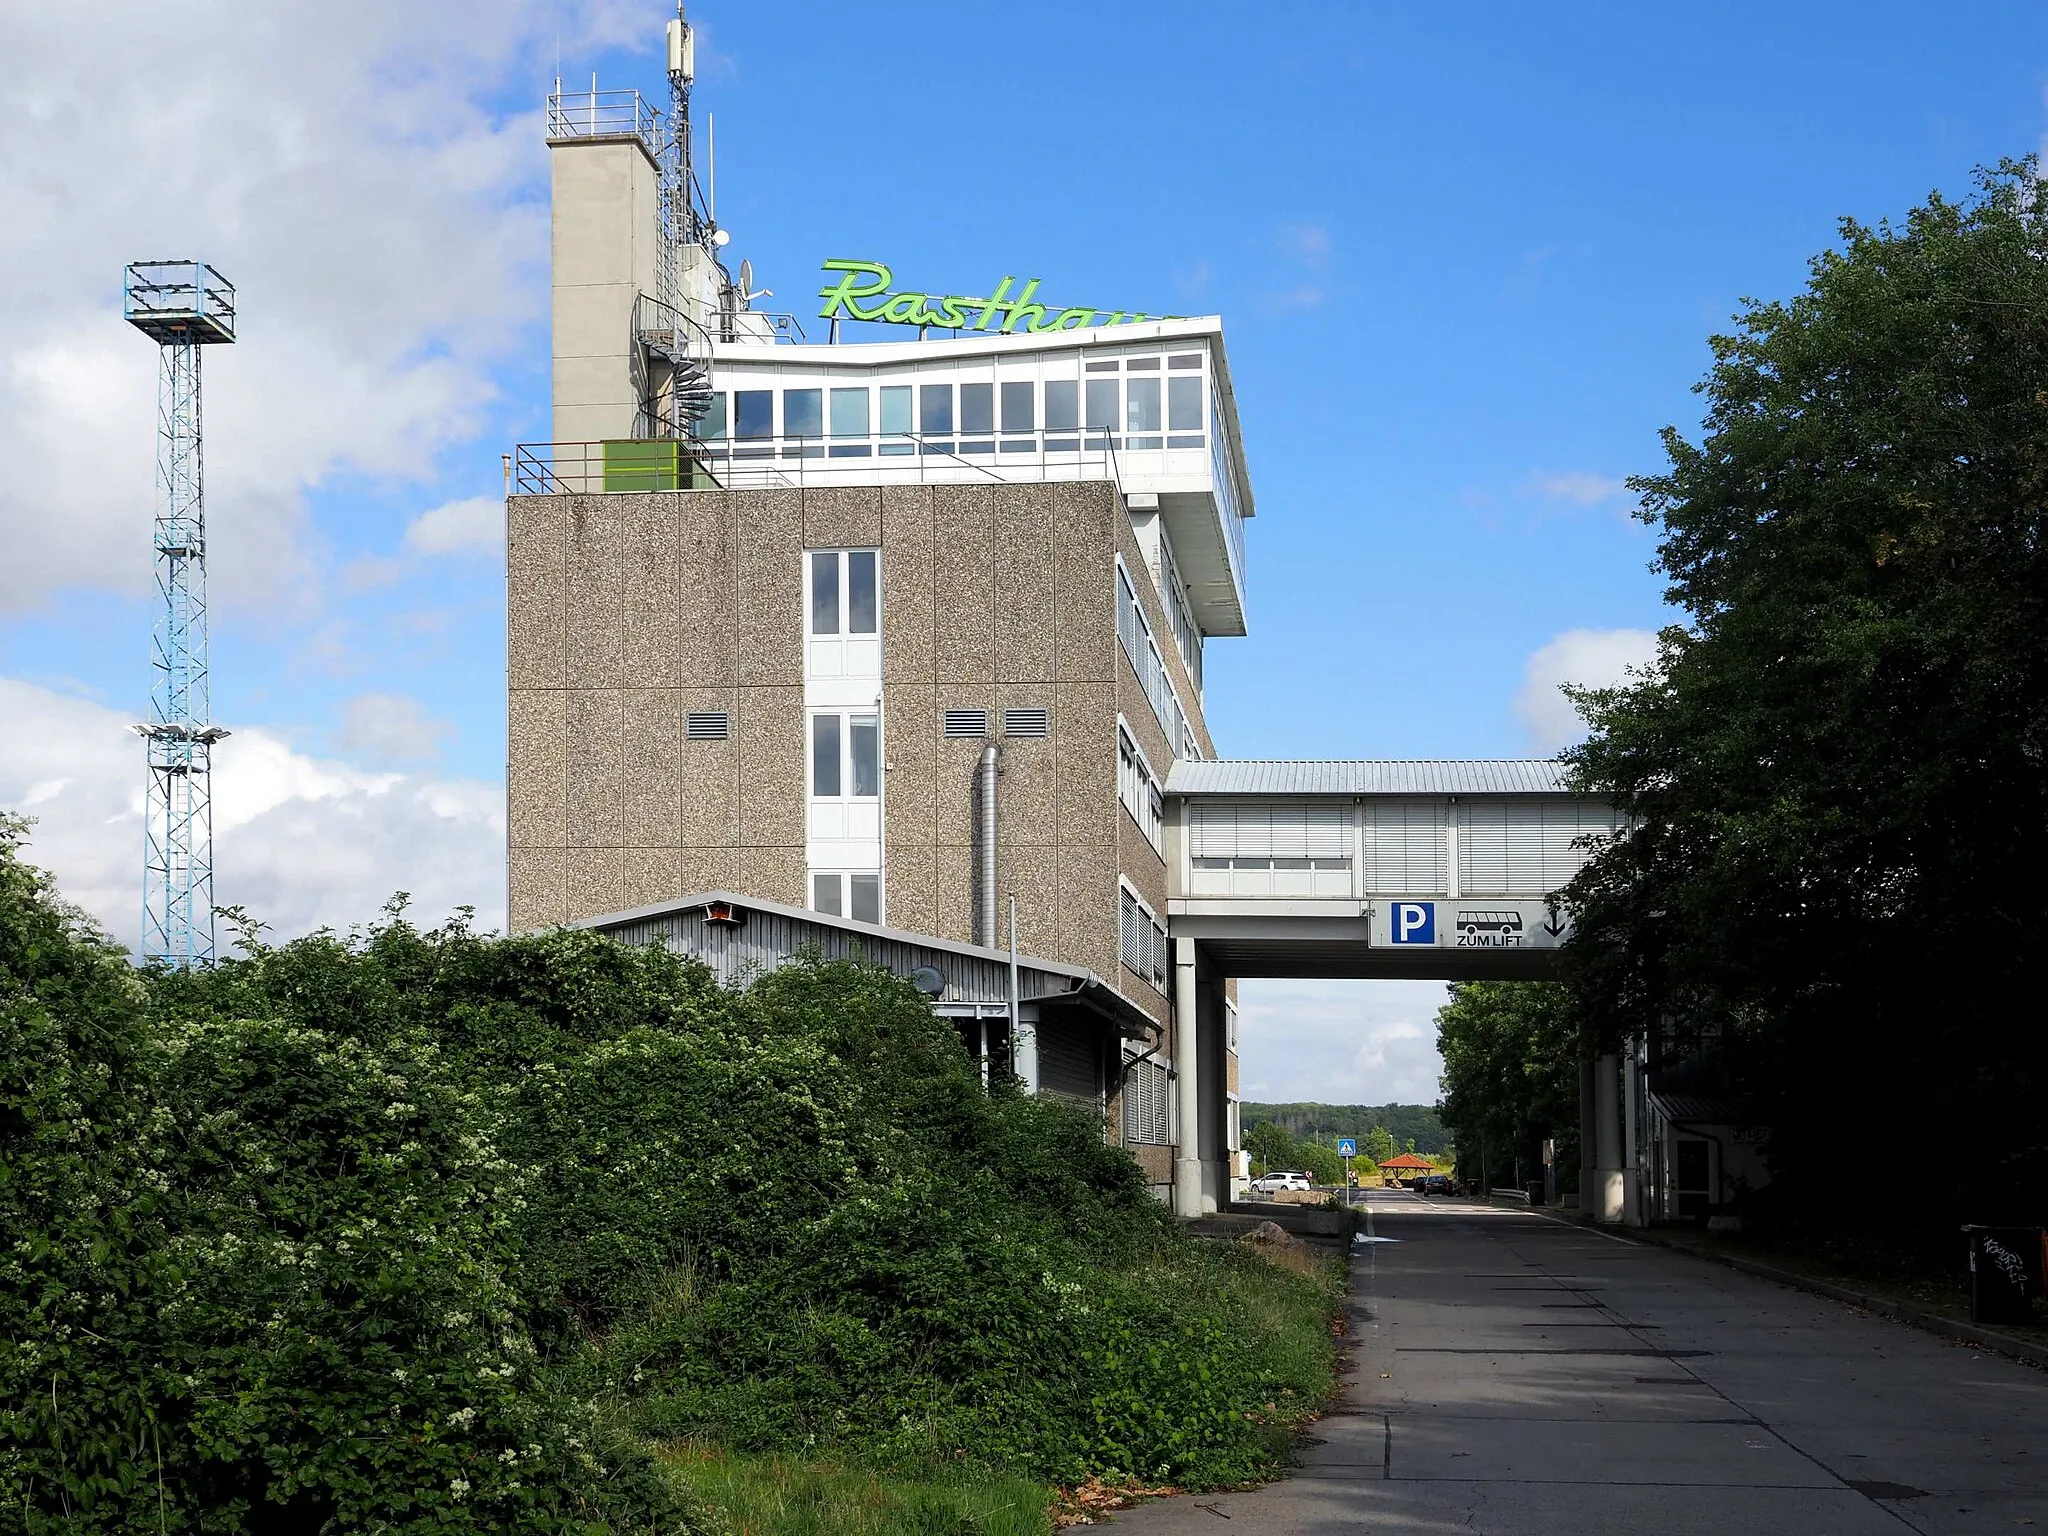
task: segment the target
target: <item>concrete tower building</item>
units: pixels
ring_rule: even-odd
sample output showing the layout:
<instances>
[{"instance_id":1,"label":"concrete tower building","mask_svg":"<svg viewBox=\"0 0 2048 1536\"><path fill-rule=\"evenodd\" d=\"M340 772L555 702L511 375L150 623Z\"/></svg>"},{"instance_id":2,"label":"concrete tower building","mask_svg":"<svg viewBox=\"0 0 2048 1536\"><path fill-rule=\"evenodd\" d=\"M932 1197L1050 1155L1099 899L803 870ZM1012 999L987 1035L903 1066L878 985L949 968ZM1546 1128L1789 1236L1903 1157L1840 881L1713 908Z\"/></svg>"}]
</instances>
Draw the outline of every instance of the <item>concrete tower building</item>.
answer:
<instances>
[{"instance_id":1,"label":"concrete tower building","mask_svg":"<svg viewBox=\"0 0 2048 1536\"><path fill-rule=\"evenodd\" d=\"M1144 318L1041 306L1034 283L971 299L886 294L887 269L844 262L827 274L826 305L847 317L925 318L900 341L858 344L804 342L797 321L758 313L719 259L723 238L707 208L675 212L675 131L628 91L552 98L554 442L520 447L509 502L509 880L512 927L683 913L709 893L797 910L876 945L925 939L966 960L1007 946L1010 899L1026 960L1092 977L1094 1007L1024 1011L1033 1046L1020 1070L1038 1088L1098 1104L1164 1191L1176 1156L1201 1159L1211 1200L1225 1198L1235 1119L1224 1105L1177 1103L1172 1064L1207 1054L1209 1081L1235 1087L1227 985L1207 974L1183 987L1186 1022L1175 1037L1165 783L1177 762L1216 755L1202 709L1203 652L1210 639L1245 634L1244 527L1253 510L1220 320Z\"/></svg>"}]
</instances>

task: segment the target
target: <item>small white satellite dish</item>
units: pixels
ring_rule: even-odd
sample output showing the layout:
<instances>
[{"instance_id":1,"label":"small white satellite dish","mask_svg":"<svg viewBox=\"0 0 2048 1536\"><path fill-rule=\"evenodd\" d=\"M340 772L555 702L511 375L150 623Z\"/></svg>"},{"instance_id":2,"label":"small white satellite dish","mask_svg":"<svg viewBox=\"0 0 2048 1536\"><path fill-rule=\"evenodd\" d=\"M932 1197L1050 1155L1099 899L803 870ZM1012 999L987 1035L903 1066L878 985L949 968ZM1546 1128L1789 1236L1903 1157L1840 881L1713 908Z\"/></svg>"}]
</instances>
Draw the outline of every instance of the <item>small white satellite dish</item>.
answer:
<instances>
[{"instance_id":1,"label":"small white satellite dish","mask_svg":"<svg viewBox=\"0 0 2048 1536\"><path fill-rule=\"evenodd\" d=\"M715 246L721 248L729 244L731 237L729 232L723 229L716 229L712 234L712 241Z\"/></svg>"},{"instance_id":2,"label":"small white satellite dish","mask_svg":"<svg viewBox=\"0 0 2048 1536\"><path fill-rule=\"evenodd\" d=\"M740 291L744 296L753 288L753 271L750 259L742 259L738 279L738 286Z\"/></svg>"}]
</instances>

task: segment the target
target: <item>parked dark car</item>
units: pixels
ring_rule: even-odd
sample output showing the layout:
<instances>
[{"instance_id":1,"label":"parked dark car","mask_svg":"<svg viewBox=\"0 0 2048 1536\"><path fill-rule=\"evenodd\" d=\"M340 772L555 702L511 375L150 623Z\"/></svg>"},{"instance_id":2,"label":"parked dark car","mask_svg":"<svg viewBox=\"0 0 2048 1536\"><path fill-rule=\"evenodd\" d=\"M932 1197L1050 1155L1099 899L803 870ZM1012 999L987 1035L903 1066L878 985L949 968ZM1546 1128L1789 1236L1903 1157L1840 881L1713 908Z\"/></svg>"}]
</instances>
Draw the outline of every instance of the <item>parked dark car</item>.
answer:
<instances>
[{"instance_id":1,"label":"parked dark car","mask_svg":"<svg viewBox=\"0 0 2048 1536\"><path fill-rule=\"evenodd\" d=\"M1448 1175L1438 1173L1418 1176L1411 1187L1419 1194L1425 1196L1434 1195L1450 1196L1456 1193L1453 1181Z\"/></svg>"}]
</instances>

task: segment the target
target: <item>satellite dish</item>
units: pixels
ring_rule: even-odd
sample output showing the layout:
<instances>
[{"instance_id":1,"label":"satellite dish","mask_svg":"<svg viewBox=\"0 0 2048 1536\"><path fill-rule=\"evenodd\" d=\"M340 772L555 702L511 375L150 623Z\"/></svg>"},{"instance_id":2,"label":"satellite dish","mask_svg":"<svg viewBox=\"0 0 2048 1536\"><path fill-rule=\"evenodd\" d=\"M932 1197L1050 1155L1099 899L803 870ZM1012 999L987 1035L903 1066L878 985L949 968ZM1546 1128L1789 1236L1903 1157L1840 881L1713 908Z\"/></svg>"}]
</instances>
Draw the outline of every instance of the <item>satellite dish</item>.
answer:
<instances>
[{"instance_id":1,"label":"satellite dish","mask_svg":"<svg viewBox=\"0 0 2048 1536\"><path fill-rule=\"evenodd\" d=\"M740 265L738 281L738 287L743 295L750 293L753 287L754 275L750 260L744 258Z\"/></svg>"},{"instance_id":2,"label":"satellite dish","mask_svg":"<svg viewBox=\"0 0 2048 1536\"><path fill-rule=\"evenodd\" d=\"M715 229L712 234L712 242L715 247L722 248L730 242L731 237L729 232L723 229Z\"/></svg>"},{"instance_id":3,"label":"satellite dish","mask_svg":"<svg viewBox=\"0 0 2048 1536\"><path fill-rule=\"evenodd\" d=\"M942 995L946 985L946 979L943 973L934 967L920 967L912 971L908 979L919 992L929 998L936 999Z\"/></svg>"}]
</instances>

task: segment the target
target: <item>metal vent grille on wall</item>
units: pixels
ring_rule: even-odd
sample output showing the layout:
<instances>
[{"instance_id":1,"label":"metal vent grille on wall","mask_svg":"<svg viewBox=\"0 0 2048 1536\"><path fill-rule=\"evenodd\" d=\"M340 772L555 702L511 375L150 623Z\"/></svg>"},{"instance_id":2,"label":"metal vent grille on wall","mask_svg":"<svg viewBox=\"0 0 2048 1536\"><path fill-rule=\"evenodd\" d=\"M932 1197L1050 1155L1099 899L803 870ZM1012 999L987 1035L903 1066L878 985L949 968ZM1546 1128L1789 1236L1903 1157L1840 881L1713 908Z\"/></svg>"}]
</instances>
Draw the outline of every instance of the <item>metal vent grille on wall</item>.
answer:
<instances>
[{"instance_id":1,"label":"metal vent grille on wall","mask_svg":"<svg viewBox=\"0 0 2048 1536\"><path fill-rule=\"evenodd\" d=\"M718 741L727 740L730 736L730 713L725 711L709 711L705 712L689 712L686 716L686 740Z\"/></svg>"},{"instance_id":2,"label":"metal vent grille on wall","mask_svg":"<svg viewBox=\"0 0 2048 1536\"><path fill-rule=\"evenodd\" d=\"M1015 708L1003 710L1003 729L1005 736L1025 738L1049 738L1049 711L1044 708Z\"/></svg>"},{"instance_id":3,"label":"metal vent grille on wall","mask_svg":"<svg viewBox=\"0 0 2048 1536\"><path fill-rule=\"evenodd\" d=\"M983 709L947 709L943 716L943 736L950 738L975 738L988 736L988 712Z\"/></svg>"}]
</instances>

